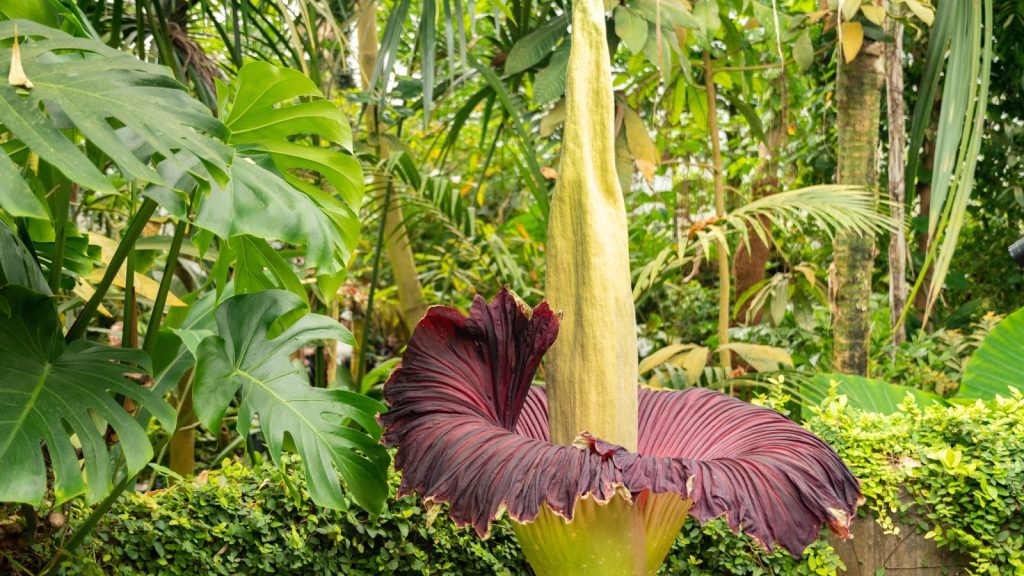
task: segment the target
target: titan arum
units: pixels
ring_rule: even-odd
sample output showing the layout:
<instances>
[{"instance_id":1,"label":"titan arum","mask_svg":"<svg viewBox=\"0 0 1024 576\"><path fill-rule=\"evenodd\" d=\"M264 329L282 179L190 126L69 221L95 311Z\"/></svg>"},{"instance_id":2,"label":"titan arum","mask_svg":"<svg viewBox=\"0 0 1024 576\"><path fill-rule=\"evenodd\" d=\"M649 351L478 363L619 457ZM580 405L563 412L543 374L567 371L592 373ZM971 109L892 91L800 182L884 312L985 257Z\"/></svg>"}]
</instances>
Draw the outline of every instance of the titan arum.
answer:
<instances>
[{"instance_id":1,"label":"titan arum","mask_svg":"<svg viewBox=\"0 0 1024 576\"><path fill-rule=\"evenodd\" d=\"M478 296L468 317L448 307L432 307L418 324L402 362L383 389L390 410L381 416L386 444L398 447L394 465L403 472L401 494L418 493L430 507L447 502L452 519L486 537L492 521L507 511L529 562L538 575L636 576L655 574L689 513L702 521L724 516L733 529L747 533L769 549L778 544L796 556L817 538L823 523L844 537L861 497L858 482L828 445L781 415L709 390L657 391L638 387L635 318L630 284L626 213L615 169L613 141L613 95L605 25L604 0L575 0L566 102L567 114L558 184L552 201L548 246L547 301L532 309L506 289L488 303ZM547 349L546 388L530 385Z\"/></svg>"}]
</instances>

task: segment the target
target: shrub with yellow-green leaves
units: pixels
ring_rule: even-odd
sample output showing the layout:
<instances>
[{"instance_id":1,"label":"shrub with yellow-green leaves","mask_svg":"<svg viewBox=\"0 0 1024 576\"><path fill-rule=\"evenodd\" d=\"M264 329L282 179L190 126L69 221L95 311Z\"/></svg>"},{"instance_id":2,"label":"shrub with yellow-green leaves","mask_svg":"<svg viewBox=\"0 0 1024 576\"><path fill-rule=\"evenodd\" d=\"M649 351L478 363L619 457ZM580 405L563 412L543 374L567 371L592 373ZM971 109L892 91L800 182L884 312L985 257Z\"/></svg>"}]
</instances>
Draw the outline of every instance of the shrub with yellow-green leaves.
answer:
<instances>
[{"instance_id":1,"label":"shrub with yellow-green leaves","mask_svg":"<svg viewBox=\"0 0 1024 576\"><path fill-rule=\"evenodd\" d=\"M807 425L836 449L861 482L867 509L890 531L901 530L894 520L909 524L942 547L968 555L972 574L1024 574L1024 396L1014 390L1009 397L986 402L921 407L908 397L895 414L888 416L848 408L843 397L832 397Z\"/></svg>"}]
</instances>

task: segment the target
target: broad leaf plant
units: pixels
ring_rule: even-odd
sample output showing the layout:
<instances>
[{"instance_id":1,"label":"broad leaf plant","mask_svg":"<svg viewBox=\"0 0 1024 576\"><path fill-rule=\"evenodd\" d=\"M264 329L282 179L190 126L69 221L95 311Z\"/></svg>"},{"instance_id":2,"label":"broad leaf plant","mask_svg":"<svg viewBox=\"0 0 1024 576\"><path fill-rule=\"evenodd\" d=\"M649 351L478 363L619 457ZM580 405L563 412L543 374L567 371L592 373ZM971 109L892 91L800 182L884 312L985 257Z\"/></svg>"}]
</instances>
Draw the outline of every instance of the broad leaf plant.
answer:
<instances>
[{"instance_id":1,"label":"broad leaf plant","mask_svg":"<svg viewBox=\"0 0 1024 576\"><path fill-rule=\"evenodd\" d=\"M61 503L81 494L89 504L114 497L152 460L155 450L146 432L151 420L170 434L184 420L168 393L176 389L191 390L197 417L215 432L230 406L238 406L237 430L245 438L260 429L272 460L280 462L283 450L299 452L315 503L339 507L342 478L356 503L375 513L385 500L388 453L378 443L377 402L355 393L315 388L290 356L302 346L326 340L352 342L351 334L335 319L310 313L309 294L293 263L276 251L283 246L294 246L318 288L314 296L328 303L334 298L358 236L364 176L352 150L351 129L342 112L304 74L265 63L247 63L231 82L217 85L217 116L192 96L169 70L100 43L80 27L68 32L26 20L0 21L0 293L0 502ZM124 311L125 337L121 347L101 343L99 317ZM188 293L175 294L174 274L186 263L206 279ZM81 230L98 209L113 226L113 239L90 236ZM146 245L154 227L173 231L169 243ZM138 252L160 251L152 278Z\"/></svg>"}]
</instances>

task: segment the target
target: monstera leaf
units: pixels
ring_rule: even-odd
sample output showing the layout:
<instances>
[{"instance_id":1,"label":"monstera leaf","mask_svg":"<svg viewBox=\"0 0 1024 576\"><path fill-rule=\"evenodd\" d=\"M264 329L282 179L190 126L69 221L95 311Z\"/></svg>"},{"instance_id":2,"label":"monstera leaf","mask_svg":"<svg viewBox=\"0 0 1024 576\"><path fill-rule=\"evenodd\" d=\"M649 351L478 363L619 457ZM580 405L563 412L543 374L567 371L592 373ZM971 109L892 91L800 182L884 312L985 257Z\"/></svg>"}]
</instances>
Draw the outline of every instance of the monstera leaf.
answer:
<instances>
[{"instance_id":1,"label":"monstera leaf","mask_svg":"<svg viewBox=\"0 0 1024 576\"><path fill-rule=\"evenodd\" d=\"M229 181L222 184L204 176L204 169L195 158L183 157L161 163L160 173L166 186L152 186L145 192L176 217L184 218L188 212L188 191L209 182L200 196L193 223L226 239L242 235L306 246L305 266L317 268L319 274L332 275L344 269L357 242L360 227L357 215L363 193L361 168L351 153L351 129L337 105L324 99L314 83L300 73L265 63L253 63L245 65L230 85L219 84L222 113L229 132L228 142L238 148L238 158L230 168ZM323 142L336 144L340 149L302 145L299 136L315 135ZM317 176L317 186L297 176ZM314 98L302 102L297 98Z\"/></svg>"},{"instance_id":2,"label":"monstera leaf","mask_svg":"<svg viewBox=\"0 0 1024 576\"><path fill-rule=\"evenodd\" d=\"M143 351L113 348L81 340L65 346L57 309L41 272L26 247L4 222L0 224L0 403L0 500L38 504L43 498L47 484L46 459L43 454L43 445L54 473L53 490L57 504L84 493L89 502L97 501L110 491L112 480L106 428L109 424L119 442L130 475L142 469L153 455L144 427L113 398L114 393L130 398L153 414L169 430L175 423L174 410L155 392L134 381L149 373L149 358Z\"/></svg>"},{"instance_id":3,"label":"monstera leaf","mask_svg":"<svg viewBox=\"0 0 1024 576\"><path fill-rule=\"evenodd\" d=\"M1024 392L1024 312L1022 308L1004 319L989 333L970 359L964 371L959 396L970 398L993 399L998 394L1009 397L1011 387Z\"/></svg>"},{"instance_id":4,"label":"monstera leaf","mask_svg":"<svg viewBox=\"0 0 1024 576\"><path fill-rule=\"evenodd\" d=\"M249 434L251 424L256 416L271 457L278 462L283 450L293 448L301 455L312 499L319 505L342 509L344 501L339 490L339 472L358 504L373 512L380 510L387 495L386 474L389 463L388 453L377 443L380 432L374 416L384 407L370 398L343 390L312 388L305 371L292 363L289 356L305 344L318 340L329 339L354 343L351 334L335 320L317 314L305 314L289 325L288 321L304 311L306 305L301 298L288 292L274 290L235 296L223 302L216 311L217 335L208 337L199 344L193 399L197 416L210 430L217 430L228 407L237 394L240 398L237 431L244 437ZM350 422L358 424L365 432L349 426Z\"/></svg>"},{"instance_id":5,"label":"monstera leaf","mask_svg":"<svg viewBox=\"0 0 1024 576\"><path fill-rule=\"evenodd\" d=\"M230 168L229 181L222 186L211 182L209 191L202 195L193 219L195 225L226 239L244 235L283 241L306 246L306 266L335 271L345 266L336 256L336 247L344 241L332 222L308 196L296 189L275 172L264 154L256 157L240 156ZM151 186L144 191L174 216L183 219L188 215L187 193L182 191L195 189L199 184L193 175L205 173L197 161L182 158L175 162L168 161L161 164L160 171L171 186Z\"/></svg>"},{"instance_id":6,"label":"monstera leaf","mask_svg":"<svg viewBox=\"0 0 1024 576\"><path fill-rule=\"evenodd\" d=\"M363 196L362 168L352 154L352 139L350 126L338 106L324 98L314 82L297 71L262 62L252 62L243 67L231 85L218 90L224 122L230 133L227 141L237 147L251 147L268 155L276 167L291 185L302 192L310 202L314 203L333 228L331 238L337 261L344 267L358 238L359 224L357 216ZM315 135L321 142L336 144L341 150L320 146L302 145L296 136ZM316 175L318 186L298 177L299 173ZM322 266L321 272L330 273L336 271ZM337 195L323 191L329 188Z\"/></svg>"},{"instance_id":7,"label":"monstera leaf","mask_svg":"<svg viewBox=\"0 0 1024 576\"><path fill-rule=\"evenodd\" d=\"M95 502L110 492L112 481L109 449L105 432L108 424L114 432L124 455L128 474L135 474L152 458L152 449L144 429L112 396L118 394L130 398L146 408L168 429L173 429L175 418L173 409L156 394L128 376L149 373L149 358L143 351L108 347L81 340L65 346L55 305L51 297L19 286L9 285L0 289L0 297L7 305L8 313L0 312L0 372L3 383L0 407L0 500L40 504L47 485L47 469L43 445L54 473L53 486L54 497L57 504L84 493L88 502Z\"/></svg>"},{"instance_id":8,"label":"monstera leaf","mask_svg":"<svg viewBox=\"0 0 1024 576\"><path fill-rule=\"evenodd\" d=\"M16 30L19 40L18 58L28 81L17 86L9 82L0 82L0 122L4 130L74 182L101 192L116 193L116 188L63 129L73 128L91 144L112 159L127 177L150 182L161 182L161 177L148 161L154 153L166 159L181 151L202 161L210 174L223 183L233 153L230 147L208 134L225 135L225 127L177 83L166 68L147 63L95 40L80 38L25 20L0 22L0 40L5 46L13 42ZM0 194L0 207L19 215L41 218L46 216L45 206L25 188L15 164L7 158L0 160L0 183L15 183ZM13 47L0 48L0 76L7 78L12 65ZM142 140L144 147L128 144L129 140Z\"/></svg>"}]
</instances>

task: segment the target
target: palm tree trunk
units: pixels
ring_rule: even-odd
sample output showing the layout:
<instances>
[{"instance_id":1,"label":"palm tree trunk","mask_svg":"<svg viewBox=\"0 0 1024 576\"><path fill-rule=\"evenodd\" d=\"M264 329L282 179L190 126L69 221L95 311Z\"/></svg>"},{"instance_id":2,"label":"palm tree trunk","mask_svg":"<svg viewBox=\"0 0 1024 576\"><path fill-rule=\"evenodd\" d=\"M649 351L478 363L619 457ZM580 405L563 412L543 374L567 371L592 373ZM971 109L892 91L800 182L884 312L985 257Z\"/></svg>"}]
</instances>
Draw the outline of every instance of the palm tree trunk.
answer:
<instances>
[{"instance_id":1,"label":"palm tree trunk","mask_svg":"<svg viewBox=\"0 0 1024 576\"><path fill-rule=\"evenodd\" d=\"M566 96L566 116L558 181L551 205L548 234L546 294L554 310L563 313L559 335L547 358L547 388L551 441L570 445L582 430L635 452L637 445L637 392L638 378L636 326L630 279L626 212L615 163L613 94L609 53L606 36L604 0L574 0L573 5L573 28Z\"/></svg>"},{"instance_id":2,"label":"palm tree trunk","mask_svg":"<svg viewBox=\"0 0 1024 576\"><path fill-rule=\"evenodd\" d=\"M837 88L839 149L838 158L838 183L876 188L880 114L880 100L884 77L883 43L866 39L855 59L847 64L840 59ZM833 345L832 366L837 372L863 375L867 373L868 351L870 335L870 311L871 281L876 250L873 236L841 231L836 236L834 243L834 258L830 291L833 328Z\"/></svg>"},{"instance_id":3,"label":"palm tree trunk","mask_svg":"<svg viewBox=\"0 0 1024 576\"><path fill-rule=\"evenodd\" d=\"M907 301L908 291L906 277L907 256L908 250L905 223L905 145L904 84L902 66L903 44L903 25L891 19L890 31L894 41L886 46L886 83L889 136L889 195L892 203L894 231L891 237L888 256L890 277L889 291L893 349L894 356L897 346L906 340L905 329L899 320Z\"/></svg>"},{"instance_id":4,"label":"palm tree trunk","mask_svg":"<svg viewBox=\"0 0 1024 576\"><path fill-rule=\"evenodd\" d=\"M422 287L416 269L414 257L405 226L401 202L394 194L389 203L389 208L385 216L385 238L388 257L397 289L403 322L410 333L427 309ZM371 78L376 65L379 51L376 20L377 2L372 0L365 4L357 23L360 70L363 90L369 90ZM376 106L369 106L366 111L366 123L368 133L379 140L381 158L387 158L388 150L385 142L379 138L381 131ZM379 170L374 176L375 188L382 190L387 182L387 175Z\"/></svg>"}]
</instances>

